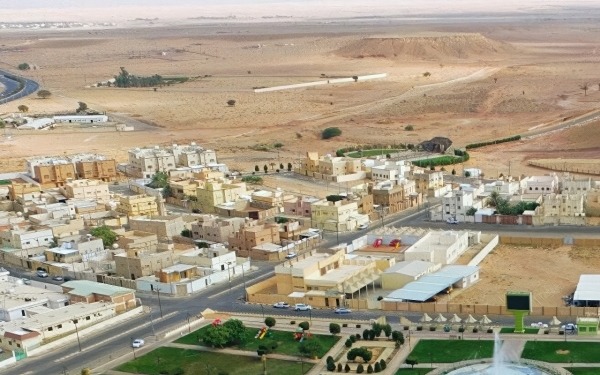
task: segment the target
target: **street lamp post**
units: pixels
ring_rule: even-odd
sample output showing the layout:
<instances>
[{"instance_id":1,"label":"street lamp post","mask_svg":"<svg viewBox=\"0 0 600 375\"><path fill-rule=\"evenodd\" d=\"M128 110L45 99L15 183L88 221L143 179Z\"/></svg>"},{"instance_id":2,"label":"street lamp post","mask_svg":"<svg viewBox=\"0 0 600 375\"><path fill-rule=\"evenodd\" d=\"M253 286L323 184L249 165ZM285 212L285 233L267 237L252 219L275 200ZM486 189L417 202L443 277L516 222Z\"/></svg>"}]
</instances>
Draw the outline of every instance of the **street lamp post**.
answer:
<instances>
[{"instance_id":1,"label":"street lamp post","mask_svg":"<svg viewBox=\"0 0 600 375\"><path fill-rule=\"evenodd\" d=\"M160 289L161 288L157 287L158 300L160 313L161 319L163 318L163 314L162 309L160 295Z\"/></svg>"},{"instance_id":2,"label":"street lamp post","mask_svg":"<svg viewBox=\"0 0 600 375\"><path fill-rule=\"evenodd\" d=\"M186 313L186 315L188 326L188 333L191 333L190 316L190 315L187 311Z\"/></svg>"},{"instance_id":3,"label":"street lamp post","mask_svg":"<svg viewBox=\"0 0 600 375\"><path fill-rule=\"evenodd\" d=\"M79 348L79 352L83 351L82 350L81 346L80 339L78 332L78 327L77 325L78 319L74 319L70 320L74 323L76 330L76 334Z\"/></svg>"},{"instance_id":4,"label":"street lamp post","mask_svg":"<svg viewBox=\"0 0 600 375\"><path fill-rule=\"evenodd\" d=\"M151 323L153 335L156 336L155 332L155 328L154 327L152 315L153 311L151 307L150 310L150 315L149 313L150 317Z\"/></svg>"},{"instance_id":5,"label":"street lamp post","mask_svg":"<svg viewBox=\"0 0 600 375\"><path fill-rule=\"evenodd\" d=\"M262 314L263 318L265 318L264 309L264 308L263 304L260 304L261 310L262 310Z\"/></svg>"}]
</instances>

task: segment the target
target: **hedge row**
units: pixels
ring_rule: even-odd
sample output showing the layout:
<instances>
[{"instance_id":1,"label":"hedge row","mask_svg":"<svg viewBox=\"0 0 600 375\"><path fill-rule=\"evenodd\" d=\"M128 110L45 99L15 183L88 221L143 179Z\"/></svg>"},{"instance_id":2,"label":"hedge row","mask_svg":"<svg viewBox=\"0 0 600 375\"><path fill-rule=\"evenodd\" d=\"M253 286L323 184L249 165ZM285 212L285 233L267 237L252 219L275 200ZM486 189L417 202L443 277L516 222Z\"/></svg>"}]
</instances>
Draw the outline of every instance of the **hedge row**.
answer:
<instances>
[{"instance_id":1,"label":"hedge row","mask_svg":"<svg viewBox=\"0 0 600 375\"><path fill-rule=\"evenodd\" d=\"M481 147L489 145L504 143L513 141L517 141L521 139L520 135L510 137L496 140L487 142L484 142L469 144L466 147L466 149L472 149Z\"/></svg>"},{"instance_id":2,"label":"hedge row","mask_svg":"<svg viewBox=\"0 0 600 375\"><path fill-rule=\"evenodd\" d=\"M461 156L442 156L434 158L428 159L413 161L412 164L420 167L439 166L449 165L456 164L468 161L470 157L468 153L459 150L455 150L455 154L457 154L457 151L464 154Z\"/></svg>"},{"instance_id":3,"label":"hedge row","mask_svg":"<svg viewBox=\"0 0 600 375\"><path fill-rule=\"evenodd\" d=\"M383 150L389 149L393 150L408 149L414 148L414 145L410 144L410 145L399 143L397 144L390 144L386 145L382 144L374 144L368 145L370 144L352 146L344 148L338 149L336 152L336 156L340 157L349 152L352 152L364 150L378 150L385 149Z\"/></svg>"}]
</instances>

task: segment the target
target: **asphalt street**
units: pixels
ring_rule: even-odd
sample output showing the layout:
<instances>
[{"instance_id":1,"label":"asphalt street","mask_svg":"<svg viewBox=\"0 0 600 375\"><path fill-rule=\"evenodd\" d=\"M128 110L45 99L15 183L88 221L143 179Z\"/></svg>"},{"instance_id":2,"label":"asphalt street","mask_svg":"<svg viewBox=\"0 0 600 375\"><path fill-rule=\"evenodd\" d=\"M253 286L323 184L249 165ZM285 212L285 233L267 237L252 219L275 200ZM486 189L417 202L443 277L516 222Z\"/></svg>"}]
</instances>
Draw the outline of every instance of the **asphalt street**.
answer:
<instances>
[{"instance_id":1,"label":"asphalt street","mask_svg":"<svg viewBox=\"0 0 600 375\"><path fill-rule=\"evenodd\" d=\"M23 97L31 94L38 90L39 86L37 82L31 80L24 77L19 77L24 80L25 84L24 88L20 92L7 96L12 92L19 87L19 83L12 79L7 77L6 75L14 75L10 73L2 70L0 70L0 82L5 88L0 94L0 105Z\"/></svg>"}]
</instances>

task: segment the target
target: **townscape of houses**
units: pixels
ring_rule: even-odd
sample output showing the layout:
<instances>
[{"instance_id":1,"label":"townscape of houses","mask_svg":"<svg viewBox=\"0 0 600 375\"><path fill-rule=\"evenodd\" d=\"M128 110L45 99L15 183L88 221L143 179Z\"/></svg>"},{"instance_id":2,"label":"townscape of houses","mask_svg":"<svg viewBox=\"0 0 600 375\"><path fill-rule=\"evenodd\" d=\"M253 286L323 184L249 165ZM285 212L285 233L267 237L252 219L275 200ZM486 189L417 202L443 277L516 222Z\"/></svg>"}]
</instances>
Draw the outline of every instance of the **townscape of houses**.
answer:
<instances>
[{"instance_id":1,"label":"townscape of houses","mask_svg":"<svg viewBox=\"0 0 600 375\"><path fill-rule=\"evenodd\" d=\"M479 281L479 263L498 243L498 237L476 231L381 227L370 231L369 224L408 209L424 207L427 200L441 199L441 206L430 207L430 220L454 220L478 223L533 224L585 224L587 210L600 211L598 184L588 179L553 175L514 178L508 177L488 182L474 177L469 184L446 182L444 172L419 167L407 160L393 161L385 157L360 158L321 156L310 152L295 173L339 184L341 192L324 197L303 196L246 182L218 161L217 153L192 143L184 145L132 149L128 153L128 162L121 164L100 154L81 154L27 159L25 172L0 175L0 263L66 280L58 290L47 290L31 285L31 280L15 278L6 270L0 271L0 290L6 300L0 311L0 348L15 352L15 360L34 350L43 350L44 344L79 328L101 324L142 307L134 293L162 293L181 296L191 295L218 283L241 277L256 269L252 262L273 262L275 276L247 288L247 301L258 303L309 303L316 307L382 308L400 301L430 302ZM318 246L324 233L336 234L361 230L356 239L325 250ZM534 202L537 206L510 219L496 213L501 199L511 204ZM479 254L468 264L454 264L469 248ZM480 170L469 171L472 176L481 176Z\"/></svg>"}]
</instances>

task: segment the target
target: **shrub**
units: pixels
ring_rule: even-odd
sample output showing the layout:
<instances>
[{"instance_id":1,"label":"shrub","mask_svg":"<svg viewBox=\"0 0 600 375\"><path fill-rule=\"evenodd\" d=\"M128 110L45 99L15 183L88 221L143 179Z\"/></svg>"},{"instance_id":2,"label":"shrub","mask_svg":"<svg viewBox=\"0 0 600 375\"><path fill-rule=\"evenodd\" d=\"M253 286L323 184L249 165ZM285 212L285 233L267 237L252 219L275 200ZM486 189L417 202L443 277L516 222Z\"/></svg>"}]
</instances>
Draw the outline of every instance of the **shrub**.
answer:
<instances>
[{"instance_id":1,"label":"shrub","mask_svg":"<svg viewBox=\"0 0 600 375\"><path fill-rule=\"evenodd\" d=\"M310 326L309 322L304 321L298 324L300 328L301 328L306 331L309 330Z\"/></svg>"},{"instance_id":2,"label":"shrub","mask_svg":"<svg viewBox=\"0 0 600 375\"><path fill-rule=\"evenodd\" d=\"M381 370L381 364L378 362L376 362L374 368L374 372L376 373L381 372L382 368Z\"/></svg>"},{"instance_id":3,"label":"shrub","mask_svg":"<svg viewBox=\"0 0 600 375\"><path fill-rule=\"evenodd\" d=\"M349 348L351 347L353 343L351 339L347 339L345 342L345 346Z\"/></svg>"},{"instance_id":4,"label":"shrub","mask_svg":"<svg viewBox=\"0 0 600 375\"><path fill-rule=\"evenodd\" d=\"M412 131L414 130L414 126L412 125L409 125L405 126L404 130L407 131Z\"/></svg>"},{"instance_id":5,"label":"shrub","mask_svg":"<svg viewBox=\"0 0 600 375\"><path fill-rule=\"evenodd\" d=\"M28 70L30 69L30 65L27 63L22 63L18 65L18 69L21 70Z\"/></svg>"},{"instance_id":6,"label":"shrub","mask_svg":"<svg viewBox=\"0 0 600 375\"><path fill-rule=\"evenodd\" d=\"M453 168L451 174L454 175L456 175L456 170L454 169Z\"/></svg>"},{"instance_id":7,"label":"shrub","mask_svg":"<svg viewBox=\"0 0 600 375\"><path fill-rule=\"evenodd\" d=\"M478 332L478 328L473 328L473 333L477 333Z\"/></svg>"},{"instance_id":8,"label":"shrub","mask_svg":"<svg viewBox=\"0 0 600 375\"><path fill-rule=\"evenodd\" d=\"M339 334L341 332L341 328L339 324L334 323L330 323L329 328L329 332L333 335Z\"/></svg>"},{"instance_id":9,"label":"shrub","mask_svg":"<svg viewBox=\"0 0 600 375\"><path fill-rule=\"evenodd\" d=\"M334 362L334 358L332 356L328 356L326 359L326 363Z\"/></svg>"},{"instance_id":10,"label":"shrub","mask_svg":"<svg viewBox=\"0 0 600 375\"><path fill-rule=\"evenodd\" d=\"M387 365L384 359L381 359L379 362L381 369L381 370L385 370L387 367Z\"/></svg>"},{"instance_id":11,"label":"shrub","mask_svg":"<svg viewBox=\"0 0 600 375\"><path fill-rule=\"evenodd\" d=\"M277 143L274 143L273 147L278 148L284 147L282 146L284 145L280 142L275 142Z\"/></svg>"},{"instance_id":12,"label":"shrub","mask_svg":"<svg viewBox=\"0 0 600 375\"><path fill-rule=\"evenodd\" d=\"M471 177L471 173L468 171L465 172L465 177Z\"/></svg>"},{"instance_id":13,"label":"shrub","mask_svg":"<svg viewBox=\"0 0 600 375\"><path fill-rule=\"evenodd\" d=\"M288 163L287 166L288 171L292 171L293 167L291 163Z\"/></svg>"},{"instance_id":14,"label":"shrub","mask_svg":"<svg viewBox=\"0 0 600 375\"><path fill-rule=\"evenodd\" d=\"M260 170L259 166L257 165L256 164L254 170L255 168L255 172L259 172Z\"/></svg>"},{"instance_id":15,"label":"shrub","mask_svg":"<svg viewBox=\"0 0 600 375\"><path fill-rule=\"evenodd\" d=\"M253 184L262 184L263 182L263 181L262 177L253 175L255 172L254 171L252 176L246 176L242 177L242 181L245 182Z\"/></svg>"},{"instance_id":16,"label":"shrub","mask_svg":"<svg viewBox=\"0 0 600 375\"><path fill-rule=\"evenodd\" d=\"M436 331L436 328L438 327L434 326L430 326L430 331Z\"/></svg>"},{"instance_id":17,"label":"shrub","mask_svg":"<svg viewBox=\"0 0 600 375\"><path fill-rule=\"evenodd\" d=\"M491 141L486 142L482 142L470 144L466 145L466 149L472 149L482 147L489 145L504 143L508 142L517 141L521 139L521 135L517 135L515 136L509 137Z\"/></svg>"},{"instance_id":18,"label":"shrub","mask_svg":"<svg viewBox=\"0 0 600 375\"><path fill-rule=\"evenodd\" d=\"M383 332L385 335L385 337L389 337L390 336L392 332L392 327L388 324L384 324L382 328L383 328Z\"/></svg>"},{"instance_id":19,"label":"shrub","mask_svg":"<svg viewBox=\"0 0 600 375\"><path fill-rule=\"evenodd\" d=\"M276 320L272 317L267 317L264 322L266 326L268 326L270 328L276 325Z\"/></svg>"},{"instance_id":20,"label":"shrub","mask_svg":"<svg viewBox=\"0 0 600 375\"><path fill-rule=\"evenodd\" d=\"M338 363L337 367L337 371L340 372L344 371L343 370L342 364L340 363Z\"/></svg>"},{"instance_id":21,"label":"shrub","mask_svg":"<svg viewBox=\"0 0 600 375\"><path fill-rule=\"evenodd\" d=\"M353 343L357 341L357 337L355 335L351 335L349 338L351 341Z\"/></svg>"},{"instance_id":22,"label":"shrub","mask_svg":"<svg viewBox=\"0 0 600 375\"><path fill-rule=\"evenodd\" d=\"M369 364L367 368L367 373L373 373L373 368L371 364Z\"/></svg>"},{"instance_id":23,"label":"shrub","mask_svg":"<svg viewBox=\"0 0 600 375\"><path fill-rule=\"evenodd\" d=\"M384 297L382 296L378 296L377 299L377 301L380 301L384 299Z\"/></svg>"},{"instance_id":24,"label":"shrub","mask_svg":"<svg viewBox=\"0 0 600 375\"><path fill-rule=\"evenodd\" d=\"M362 338L365 340L369 340L370 334L369 336L369 331L370 330L366 329L363 331Z\"/></svg>"},{"instance_id":25,"label":"shrub","mask_svg":"<svg viewBox=\"0 0 600 375\"><path fill-rule=\"evenodd\" d=\"M311 357L317 356L317 354L323 350L321 343L317 340L313 338L312 338L305 340L301 343L300 344L298 348L301 354Z\"/></svg>"},{"instance_id":26,"label":"shrub","mask_svg":"<svg viewBox=\"0 0 600 375\"><path fill-rule=\"evenodd\" d=\"M347 374L350 370L350 366L348 364L347 362L344 368L344 370Z\"/></svg>"},{"instance_id":27,"label":"shrub","mask_svg":"<svg viewBox=\"0 0 600 375\"><path fill-rule=\"evenodd\" d=\"M192 231L188 229L184 229L183 231L182 229L181 235L182 237L191 238L192 238Z\"/></svg>"},{"instance_id":28,"label":"shrub","mask_svg":"<svg viewBox=\"0 0 600 375\"><path fill-rule=\"evenodd\" d=\"M430 72L424 72L423 75L424 77L428 77L432 75L431 74Z\"/></svg>"},{"instance_id":29,"label":"shrub","mask_svg":"<svg viewBox=\"0 0 600 375\"><path fill-rule=\"evenodd\" d=\"M342 132L339 128L335 127L331 127L323 130L322 135L322 139L329 139L334 137L339 136L343 133Z\"/></svg>"},{"instance_id":30,"label":"shrub","mask_svg":"<svg viewBox=\"0 0 600 375\"><path fill-rule=\"evenodd\" d=\"M302 134L298 132L296 132L296 137L297 139L301 139L302 138Z\"/></svg>"},{"instance_id":31,"label":"shrub","mask_svg":"<svg viewBox=\"0 0 600 375\"><path fill-rule=\"evenodd\" d=\"M228 106L235 106L236 102L235 100L228 100L227 103Z\"/></svg>"},{"instance_id":32,"label":"shrub","mask_svg":"<svg viewBox=\"0 0 600 375\"><path fill-rule=\"evenodd\" d=\"M383 325L381 325L377 323L376 323L372 325L372 330L374 333L376 337L380 337L381 334L383 330Z\"/></svg>"},{"instance_id":33,"label":"shrub","mask_svg":"<svg viewBox=\"0 0 600 375\"><path fill-rule=\"evenodd\" d=\"M356 341L360 340L361 339L361 335L358 333L356 334L355 335Z\"/></svg>"},{"instance_id":34,"label":"shrub","mask_svg":"<svg viewBox=\"0 0 600 375\"><path fill-rule=\"evenodd\" d=\"M400 343L400 345L403 345L405 340L404 341L404 336L402 332L398 331L393 331L391 335L393 340L394 341Z\"/></svg>"},{"instance_id":35,"label":"shrub","mask_svg":"<svg viewBox=\"0 0 600 375\"><path fill-rule=\"evenodd\" d=\"M335 371L336 367L335 363L333 362L328 362L326 366L327 370L333 372L331 371Z\"/></svg>"},{"instance_id":36,"label":"shrub","mask_svg":"<svg viewBox=\"0 0 600 375\"><path fill-rule=\"evenodd\" d=\"M355 361L356 357L361 357L364 362L369 362L372 358L372 352L364 348L360 347L356 348L354 348L347 352L347 359L351 361Z\"/></svg>"},{"instance_id":37,"label":"shrub","mask_svg":"<svg viewBox=\"0 0 600 375\"><path fill-rule=\"evenodd\" d=\"M364 372L364 368L362 364L359 364L357 367L356 372L358 373L362 373Z\"/></svg>"},{"instance_id":38,"label":"shrub","mask_svg":"<svg viewBox=\"0 0 600 375\"><path fill-rule=\"evenodd\" d=\"M411 365L411 368L414 368L414 365L420 364L418 358L413 356L409 356L405 361L408 365Z\"/></svg>"},{"instance_id":39,"label":"shrub","mask_svg":"<svg viewBox=\"0 0 600 375\"><path fill-rule=\"evenodd\" d=\"M370 330L369 331L369 340L373 341L374 339L375 341L376 336L376 332L372 329Z\"/></svg>"}]
</instances>

